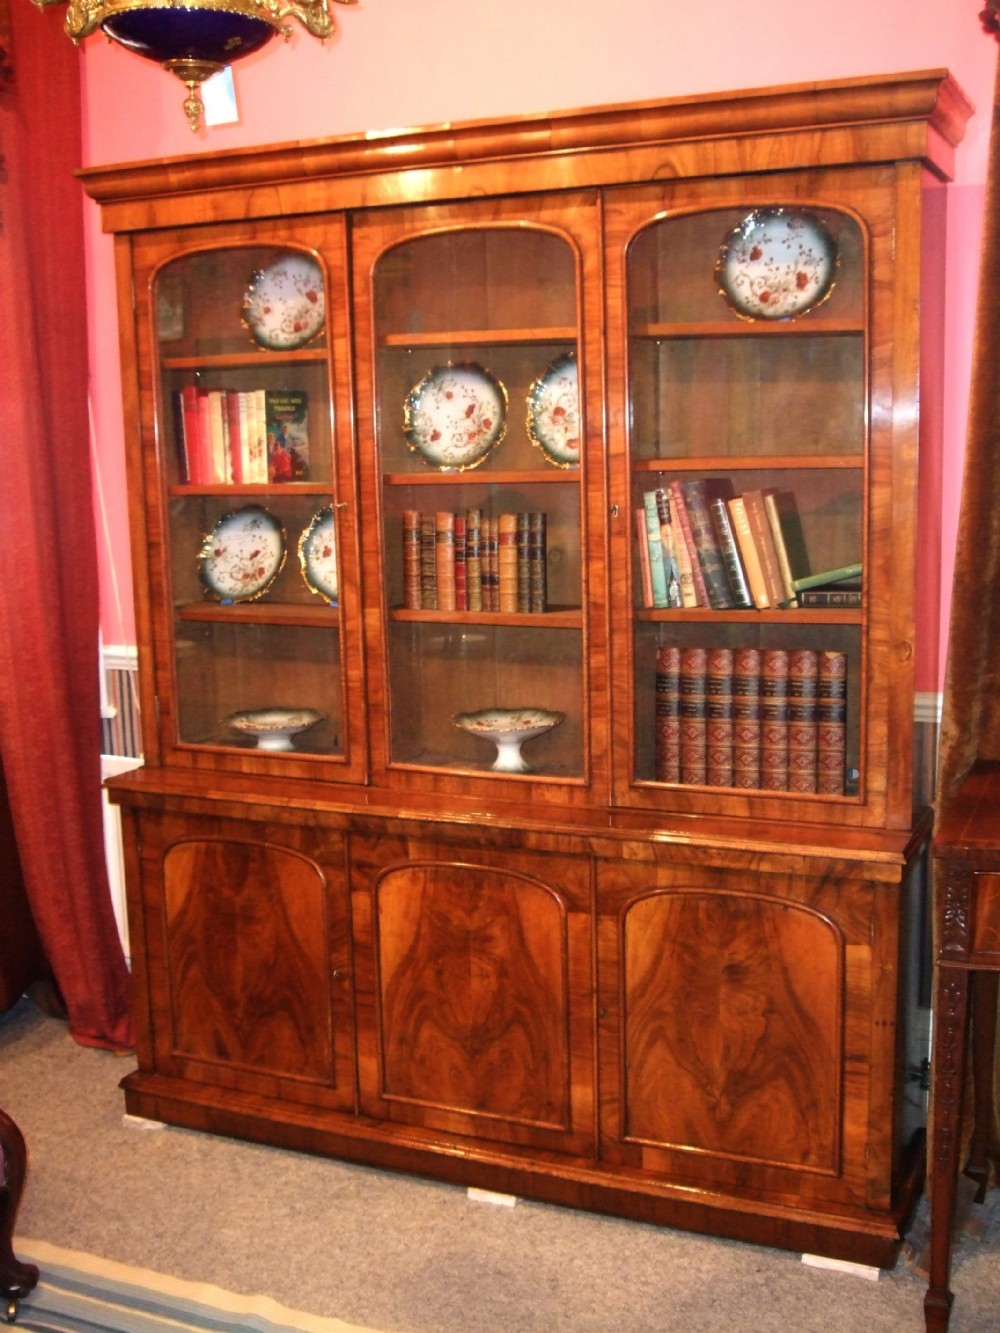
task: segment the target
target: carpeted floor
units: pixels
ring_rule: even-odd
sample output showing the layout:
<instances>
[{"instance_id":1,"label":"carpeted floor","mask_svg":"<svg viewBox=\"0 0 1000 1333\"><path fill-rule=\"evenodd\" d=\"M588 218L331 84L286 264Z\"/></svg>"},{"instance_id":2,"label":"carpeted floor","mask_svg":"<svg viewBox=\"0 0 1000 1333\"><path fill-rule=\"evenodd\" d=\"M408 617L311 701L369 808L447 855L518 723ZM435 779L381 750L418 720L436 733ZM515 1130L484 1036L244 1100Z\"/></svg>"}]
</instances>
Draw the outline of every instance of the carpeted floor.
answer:
<instances>
[{"instance_id":1,"label":"carpeted floor","mask_svg":"<svg viewBox=\"0 0 1000 1333\"><path fill-rule=\"evenodd\" d=\"M134 1066L130 1060L75 1045L62 1025L24 1001L0 1018L0 1103L17 1121L29 1145L29 1176L15 1236L64 1248L248 1296L264 1295L290 1309L390 1333L727 1333L898 1333L922 1330L925 1282L904 1259L876 1280L806 1266L795 1254L525 1202L512 1208L476 1201L454 1187L177 1129L144 1128L125 1120L118 1080ZM1000 1190L977 1213L982 1238L964 1238L955 1251L952 1333L1000 1331Z\"/></svg>"},{"instance_id":2,"label":"carpeted floor","mask_svg":"<svg viewBox=\"0 0 1000 1333\"><path fill-rule=\"evenodd\" d=\"M208 1283L193 1283L32 1240L21 1240L18 1257L39 1267L40 1281L20 1304L14 1321L23 1333L375 1333L360 1326L292 1311L267 1297L235 1295Z\"/></svg>"}]
</instances>

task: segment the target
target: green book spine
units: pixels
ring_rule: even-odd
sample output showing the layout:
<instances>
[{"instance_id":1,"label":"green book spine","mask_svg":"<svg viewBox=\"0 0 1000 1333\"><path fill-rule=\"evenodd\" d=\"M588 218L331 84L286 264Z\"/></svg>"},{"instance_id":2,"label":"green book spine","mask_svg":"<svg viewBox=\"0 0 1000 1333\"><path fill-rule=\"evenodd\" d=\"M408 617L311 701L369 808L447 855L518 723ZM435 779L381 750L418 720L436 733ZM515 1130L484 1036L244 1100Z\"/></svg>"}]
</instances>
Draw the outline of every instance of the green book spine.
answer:
<instances>
[{"instance_id":1,"label":"green book spine","mask_svg":"<svg viewBox=\"0 0 1000 1333\"><path fill-rule=\"evenodd\" d=\"M649 555L654 608L665 608L669 606L667 575L664 557L661 529L655 491L650 491L643 494Z\"/></svg>"},{"instance_id":2,"label":"green book spine","mask_svg":"<svg viewBox=\"0 0 1000 1333\"><path fill-rule=\"evenodd\" d=\"M836 583L861 576L862 572L862 564L858 562L852 564L832 569L819 573L806 576L793 580L792 586L797 591L824 586L828 584Z\"/></svg>"}]
</instances>

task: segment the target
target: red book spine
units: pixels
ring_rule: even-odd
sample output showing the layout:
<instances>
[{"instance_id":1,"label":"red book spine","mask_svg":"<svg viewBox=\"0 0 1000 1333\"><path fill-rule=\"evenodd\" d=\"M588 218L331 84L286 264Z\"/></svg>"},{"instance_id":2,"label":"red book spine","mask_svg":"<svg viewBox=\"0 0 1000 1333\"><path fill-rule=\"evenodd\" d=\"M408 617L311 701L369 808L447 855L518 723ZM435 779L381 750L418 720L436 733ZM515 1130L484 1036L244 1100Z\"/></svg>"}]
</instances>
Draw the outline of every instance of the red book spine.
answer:
<instances>
[{"instance_id":1,"label":"red book spine","mask_svg":"<svg viewBox=\"0 0 1000 1333\"><path fill-rule=\"evenodd\" d=\"M817 716L818 652L802 649L790 652L788 686L788 790L797 793L811 793L817 791L817 751L818 741Z\"/></svg>"},{"instance_id":2,"label":"red book spine","mask_svg":"<svg viewBox=\"0 0 1000 1333\"><path fill-rule=\"evenodd\" d=\"M766 649L762 652L761 675L761 786L764 790L785 791L788 787L788 686L789 652L777 649Z\"/></svg>"},{"instance_id":3,"label":"red book spine","mask_svg":"<svg viewBox=\"0 0 1000 1333\"><path fill-rule=\"evenodd\" d=\"M820 793L830 795L844 795L846 756L846 731L847 659L845 653L824 651L818 654L817 741L817 788Z\"/></svg>"},{"instance_id":4,"label":"red book spine","mask_svg":"<svg viewBox=\"0 0 1000 1333\"><path fill-rule=\"evenodd\" d=\"M708 650L706 673L706 775L709 786L732 787L734 778L733 739L733 682L734 660L733 649L718 647Z\"/></svg>"},{"instance_id":5,"label":"red book spine","mask_svg":"<svg viewBox=\"0 0 1000 1333\"><path fill-rule=\"evenodd\" d=\"M760 708L760 687L761 653L756 648L734 649L733 678L733 786L742 789L758 789L761 785L760 760L761 731Z\"/></svg>"},{"instance_id":6,"label":"red book spine","mask_svg":"<svg viewBox=\"0 0 1000 1333\"><path fill-rule=\"evenodd\" d=\"M244 481L243 466L242 434L238 391L224 391L224 403L228 425L228 442L231 480L234 484L240 484Z\"/></svg>"},{"instance_id":7,"label":"red book spine","mask_svg":"<svg viewBox=\"0 0 1000 1333\"><path fill-rule=\"evenodd\" d=\"M404 608L420 610L422 606L421 589L421 516L417 510L405 510L402 515Z\"/></svg>"},{"instance_id":8,"label":"red book spine","mask_svg":"<svg viewBox=\"0 0 1000 1333\"><path fill-rule=\"evenodd\" d=\"M466 555L466 517L464 513L455 513L453 522L454 542L454 569L455 609L461 611L468 610Z\"/></svg>"},{"instance_id":9,"label":"red book spine","mask_svg":"<svg viewBox=\"0 0 1000 1333\"><path fill-rule=\"evenodd\" d=\"M646 515L644 507L637 507L634 512L634 518L636 532L641 593L643 607L650 608L654 606L650 560L647 533Z\"/></svg>"},{"instance_id":10,"label":"red book spine","mask_svg":"<svg viewBox=\"0 0 1000 1333\"><path fill-rule=\"evenodd\" d=\"M686 784L704 785L707 781L706 711L706 695L707 651L701 648L686 647L681 650L680 685L680 737L681 781Z\"/></svg>"},{"instance_id":11,"label":"red book spine","mask_svg":"<svg viewBox=\"0 0 1000 1333\"><path fill-rule=\"evenodd\" d=\"M680 746L680 674L681 652L677 646L667 645L657 649L655 685L655 777L658 782L678 783L681 779Z\"/></svg>"}]
</instances>

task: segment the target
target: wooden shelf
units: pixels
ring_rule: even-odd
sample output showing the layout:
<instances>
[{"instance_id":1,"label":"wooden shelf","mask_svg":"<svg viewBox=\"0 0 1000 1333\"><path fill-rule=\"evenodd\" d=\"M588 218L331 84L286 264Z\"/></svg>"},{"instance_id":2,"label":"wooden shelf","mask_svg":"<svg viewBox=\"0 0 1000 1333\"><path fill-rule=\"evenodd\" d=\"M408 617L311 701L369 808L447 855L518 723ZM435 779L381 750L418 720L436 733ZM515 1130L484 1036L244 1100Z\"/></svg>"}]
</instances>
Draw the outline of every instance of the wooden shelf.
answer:
<instances>
[{"instance_id":1,"label":"wooden shelf","mask_svg":"<svg viewBox=\"0 0 1000 1333\"><path fill-rule=\"evenodd\" d=\"M859 625L863 623L864 613L863 608L799 608L759 610L755 609L742 610L738 609L719 610L708 608L657 609L641 608L635 611L636 619L642 621L685 623L732 623L745 624L749 622L764 624L834 624Z\"/></svg>"},{"instance_id":2,"label":"wooden shelf","mask_svg":"<svg viewBox=\"0 0 1000 1333\"><path fill-rule=\"evenodd\" d=\"M412 473L392 472L383 474L383 484L390 486L433 485L468 485L473 483L499 485L569 483L580 483L580 468L562 469L552 469L544 470L510 470L506 471L474 469L455 472L416 472Z\"/></svg>"},{"instance_id":3,"label":"wooden shelf","mask_svg":"<svg viewBox=\"0 0 1000 1333\"><path fill-rule=\"evenodd\" d=\"M183 355L163 357L160 364L163 371L178 370L201 370L259 368L273 369L277 367L298 364L312 364L326 362L327 352L324 347L280 351L250 350L243 352Z\"/></svg>"},{"instance_id":4,"label":"wooden shelf","mask_svg":"<svg viewBox=\"0 0 1000 1333\"><path fill-rule=\"evenodd\" d=\"M802 319L794 321L757 321L657 322L633 325L629 332L632 337L644 339L692 339L802 337L847 336L864 334L864 324L858 320L813 322Z\"/></svg>"},{"instance_id":5,"label":"wooden shelf","mask_svg":"<svg viewBox=\"0 0 1000 1333\"><path fill-rule=\"evenodd\" d=\"M709 473L766 470L827 470L831 469L860 470L864 468L864 457L860 454L830 454L802 455L789 455L732 456L726 455L683 457L639 458L632 461L632 471L653 473L684 472Z\"/></svg>"},{"instance_id":6,"label":"wooden shelf","mask_svg":"<svg viewBox=\"0 0 1000 1333\"><path fill-rule=\"evenodd\" d=\"M331 488L330 483L318 482L291 482L287 483L218 483L199 485L186 483L170 485L167 489L168 496L177 498L189 496L228 496L237 499L242 497L275 496L287 497L316 495L330 498Z\"/></svg>"},{"instance_id":7,"label":"wooden shelf","mask_svg":"<svg viewBox=\"0 0 1000 1333\"><path fill-rule=\"evenodd\" d=\"M561 327L502 329L469 329L392 333L380 336L380 345L387 348L403 348L535 344L554 344L577 343L578 331L573 327Z\"/></svg>"},{"instance_id":8,"label":"wooden shelf","mask_svg":"<svg viewBox=\"0 0 1000 1333\"><path fill-rule=\"evenodd\" d=\"M542 613L513 613L493 612L414 610L401 607L390 609L390 618L396 621L421 622L443 624L465 624L526 627L543 629L562 628L582 628L582 612L580 608L566 607L554 608Z\"/></svg>"},{"instance_id":9,"label":"wooden shelf","mask_svg":"<svg viewBox=\"0 0 1000 1333\"><path fill-rule=\"evenodd\" d=\"M223 603L188 603L176 609L177 619L191 622L313 627L334 628L339 624L339 606L317 601L311 604L259 602Z\"/></svg>"}]
</instances>

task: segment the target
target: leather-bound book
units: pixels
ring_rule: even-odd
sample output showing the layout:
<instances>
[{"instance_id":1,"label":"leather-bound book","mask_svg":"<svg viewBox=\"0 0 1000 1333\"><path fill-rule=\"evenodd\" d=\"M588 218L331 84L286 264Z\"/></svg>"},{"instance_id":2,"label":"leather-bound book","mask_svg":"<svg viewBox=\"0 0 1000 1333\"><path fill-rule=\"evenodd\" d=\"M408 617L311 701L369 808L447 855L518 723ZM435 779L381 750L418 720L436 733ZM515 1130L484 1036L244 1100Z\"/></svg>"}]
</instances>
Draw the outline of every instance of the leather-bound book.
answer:
<instances>
[{"instance_id":1,"label":"leather-bound book","mask_svg":"<svg viewBox=\"0 0 1000 1333\"><path fill-rule=\"evenodd\" d=\"M531 511L528 516L529 609L533 613L544 613L547 609L547 519L544 511Z\"/></svg>"},{"instance_id":2,"label":"leather-bound book","mask_svg":"<svg viewBox=\"0 0 1000 1333\"><path fill-rule=\"evenodd\" d=\"M482 510L475 508L466 510L465 521L465 570L467 606L470 611L479 611L483 610L482 589L481 538L482 524Z\"/></svg>"},{"instance_id":3,"label":"leather-bound book","mask_svg":"<svg viewBox=\"0 0 1000 1333\"><path fill-rule=\"evenodd\" d=\"M503 513L499 515L497 532L498 588L498 611L506 613L512 613L518 611L518 582L517 517L516 513Z\"/></svg>"},{"instance_id":4,"label":"leather-bound book","mask_svg":"<svg viewBox=\"0 0 1000 1333\"><path fill-rule=\"evenodd\" d=\"M437 609L444 611L454 611L456 607L455 562L455 537L454 514L448 511L438 511L435 515L435 561L437 581Z\"/></svg>"},{"instance_id":5,"label":"leather-bound book","mask_svg":"<svg viewBox=\"0 0 1000 1333\"><path fill-rule=\"evenodd\" d=\"M404 608L418 610L422 609L421 588L421 535L420 530L421 514L415 510L405 510L402 516Z\"/></svg>"},{"instance_id":6,"label":"leather-bound book","mask_svg":"<svg viewBox=\"0 0 1000 1333\"><path fill-rule=\"evenodd\" d=\"M681 651L677 645L666 645L658 648L656 657L654 758L656 782L678 783L681 779L680 746L680 679Z\"/></svg>"},{"instance_id":7,"label":"leather-bound book","mask_svg":"<svg viewBox=\"0 0 1000 1333\"><path fill-rule=\"evenodd\" d=\"M820 793L828 795L843 795L845 786L846 748L847 661L845 653L834 651L821 651L818 656L817 743L817 788Z\"/></svg>"},{"instance_id":8,"label":"leather-bound book","mask_svg":"<svg viewBox=\"0 0 1000 1333\"><path fill-rule=\"evenodd\" d=\"M681 781L686 784L703 785L707 782L706 700L707 652L704 648L684 647L681 651L680 686L680 703Z\"/></svg>"},{"instance_id":9,"label":"leather-bound book","mask_svg":"<svg viewBox=\"0 0 1000 1333\"><path fill-rule=\"evenodd\" d=\"M762 653L761 672L761 788L765 790L785 791L788 785L788 688L789 652L781 649L764 649Z\"/></svg>"},{"instance_id":10,"label":"leather-bound book","mask_svg":"<svg viewBox=\"0 0 1000 1333\"><path fill-rule=\"evenodd\" d=\"M732 787L734 774L733 747L733 650L726 647L715 647L708 650L706 673L706 772L708 786Z\"/></svg>"},{"instance_id":11,"label":"leather-bound book","mask_svg":"<svg viewBox=\"0 0 1000 1333\"><path fill-rule=\"evenodd\" d=\"M761 651L753 648L737 648L733 655L732 719L733 739L733 786L742 789L756 789L760 787L760 745L761 741L760 690Z\"/></svg>"},{"instance_id":12,"label":"leather-bound book","mask_svg":"<svg viewBox=\"0 0 1000 1333\"><path fill-rule=\"evenodd\" d=\"M817 748L818 744L817 713L818 652L807 649L798 649L791 652L789 660L788 695L788 791L800 793L811 793L817 791Z\"/></svg>"}]
</instances>

